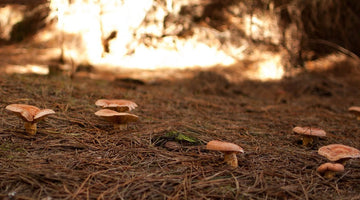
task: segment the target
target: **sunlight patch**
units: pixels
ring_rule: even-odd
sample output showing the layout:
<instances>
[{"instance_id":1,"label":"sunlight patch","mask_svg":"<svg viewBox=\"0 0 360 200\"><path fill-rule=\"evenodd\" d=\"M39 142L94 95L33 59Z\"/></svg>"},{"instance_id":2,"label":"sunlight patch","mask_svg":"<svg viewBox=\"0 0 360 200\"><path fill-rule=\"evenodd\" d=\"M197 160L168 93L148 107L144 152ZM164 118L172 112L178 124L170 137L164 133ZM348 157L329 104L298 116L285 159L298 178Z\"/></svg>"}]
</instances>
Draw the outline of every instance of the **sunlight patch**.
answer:
<instances>
[{"instance_id":1,"label":"sunlight patch","mask_svg":"<svg viewBox=\"0 0 360 200\"><path fill-rule=\"evenodd\" d=\"M51 32L54 36L52 41L59 50L54 52L53 58L61 58L75 67L82 64L91 65L100 70L111 70L117 72L123 69L139 69L143 70L172 69L203 68L218 66L230 66L240 62L251 60L253 66L249 67L250 71L242 71L252 79L271 80L280 79L284 73L280 55L273 57L276 52L271 52L272 56L267 56L247 39L266 40L276 44L278 40L276 21L273 16L267 16L262 13L255 13L251 15L244 14L239 20L233 22L239 29L244 28L245 37L234 34L229 30L220 31L210 26L200 25L186 27L184 23L172 22L173 29L166 29L164 23L167 16L179 17L180 8L188 3L167 0L165 6L158 6L159 2L151 0L126 0L122 1L112 0L103 1L87 0L74 0L70 2L66 0L52 0L50 17L54 18L53 30L45 31L38 36L40 42L49 44ZM175 31L177 29L191 33L181 34ZM253 52L258 52L255 56Z\"/></svg>"},{"instance_id":2,"label":"sunlight patch","mask_svg":"<svg viewBox=\"0 0 360 200\"><path fill-rule=\"evenodd\" d=\"M11 74L15 73L20 74L34 74L45 75L49 73L49 71L48 66L34 65L29 64L27 65L9 65L5 67L5 71L7 74Z\"/></svg>"},{"instance_id":3,"label":"sunlight patch","mask_svg":"<svg viewBox=\"0 0 360 200\"><path fill-rule=\"evenodd\" d=\"M274 55L270 54L264 57L266 58L254 64L253 68L248 72L247 73L248 78L252 79L265 81L270 80L278 80L282 78L285 72L284 73L284 68L281 63L281 55L277 54L278 55Z\"/></svg>"},{"instance_id":4,"label":"sunlight patch","mask_svg":"<svg viewBox=\"0 0 360 200\"><path fill-rule=\"evenodd\" d=\"M164 47L156 48L146 47L145 45L141 45L137 46L136 51L131 55L126 55L120 59L115 55L110 55L104 58L101 63L97 64L110 65L121 66L122 68L145 69L150 69L152 70L160 68L178 68L180 69L195 66L201 67L212 66L217 65L215 64L229 65L235 62L233 58L215 48L202 43L197 43L190 40L179 40L178 43L182 43L177 46L177 48L171 49Z\"/></svg>"}]
</instances>

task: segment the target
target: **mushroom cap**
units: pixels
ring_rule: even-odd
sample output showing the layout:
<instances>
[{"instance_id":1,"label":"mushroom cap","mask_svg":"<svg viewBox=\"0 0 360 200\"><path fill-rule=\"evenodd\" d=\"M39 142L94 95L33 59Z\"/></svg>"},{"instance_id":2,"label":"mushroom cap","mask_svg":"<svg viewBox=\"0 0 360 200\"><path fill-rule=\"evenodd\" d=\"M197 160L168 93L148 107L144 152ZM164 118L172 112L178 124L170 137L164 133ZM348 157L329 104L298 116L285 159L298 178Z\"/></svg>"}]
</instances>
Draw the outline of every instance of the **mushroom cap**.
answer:
<instances>
[{"instance_id":1,"label":"mushroom cap","mask_svg":"<svg viewBox=\"0 0 360 200\"><path fill-rule=\"evenodd\" d=\"M320 137L324 137L326 136L326 132L323 130L319 128L313 127L300 127L298 126L293 128L293 132L294 132L301 135L315 136Z\"/></svg>"},{"instance_id":2,"label":"mushroom cap","mask_svg":"<svg viewBox=\"0 0 360 200\"><path fill-rule=\"evenodd\" d=\"M53 110L49 109L45 109L41 110L37 107L29 105L23 104L11 104L7 106L6 107L5 109L14 113L21 117L24 121L30 122L37 121L41 120L42 118L50 114L54 114L55 113Z\"/></svg>"},{"instance_id":3,"label":"mushroom cap","mask_svg":"<svg viewBox=\"0 0 360 200\"><path fill-rule=\"evenodd\" d=\"M98 111L94 114L105 119L112 122L117 123L124 124L130 122L135 122L138 120L138 116L137 116L133 114L126 113L114 111L115 110L106 109L102 109Z\"/></svg>"},{"instance_id":4,"label":"mushroom cap","mask_svg":"<svg viewBox=\"0 0 360 200\"><path fill-rule=\"evenodd\" d=\"M34 121L38 121L51 114L56 114L54 113L56 112L51 109L45 109L38 111L34 117Z\"/></svg>"},{"instance_id":5,"label":"mushroom cap","mask_svg":"<svg viewBox=\"0 0 360 200\"><path fill-rule=\"evenodd\" d=\"M358 106L351 106L353 107L349 107L348 110L349 112L357 116L360 116L360 107Z\"/></svg>"},{"instance_id":6,"label":"mushroom cap","mask_svg":"<svg viewBox=\"0 0 360 200\"><path fill-rule=\"evenodd\" d=\"M352 158L360 158L360 152L358 149L348 146L340 144L329 144L331 145L324 146L320 148L319 147L318 154L323 156L327 158L328 160L333 161L337 161L341 159Z\"/></svg>"},{"instance_id":7,"label":"mushroom cap","mask_svg":"<svg viewBox=\"0 0 360 200\"><path fill-rule=\"evenodd\" d=\"M244 151L241 147L237 145L232 143L219 141L218 140L214 140L209 142L208 142L206 146L206 149L211 150L215 150L223 152L239 152L244 153Z\"/></svg>"},{"instance_id":8,"label":"mushroom cap","mask_svg":"<svg viewBox=\"0 0 360 200\"><path fill-rule=\"evenodd\" d=\"M99 106L103 108L123 108L123 111L130 111L136 108L138 105L134 102L128 100L120 99L100 99L95 102L95 105Z\"/></svg>"},{"instance_id":9,"label":"mushroom cap","mask_svg":"<svg viewBox=\"0 0 360 200\"><path fill-rule=\"evenodd\" d=\"M317 172L322 173L323 173L327 171L339 172L343 172L344 170L344 166L342 164L336 163L325 163L321 165L317 168Z\"/></svg>"}]
</instances>

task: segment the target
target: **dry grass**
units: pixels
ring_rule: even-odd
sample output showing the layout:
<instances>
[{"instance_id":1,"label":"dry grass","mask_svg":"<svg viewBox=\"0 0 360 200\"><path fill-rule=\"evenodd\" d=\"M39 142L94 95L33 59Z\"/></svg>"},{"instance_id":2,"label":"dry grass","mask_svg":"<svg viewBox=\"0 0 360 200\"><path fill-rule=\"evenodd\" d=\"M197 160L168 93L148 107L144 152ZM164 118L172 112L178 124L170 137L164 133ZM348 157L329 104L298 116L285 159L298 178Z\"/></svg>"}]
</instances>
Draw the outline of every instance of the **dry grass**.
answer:
<instances>
[{"instance_id":1,"label":"dry grass","mask_svg":"<svg viewBox=\"0 0 360 200\"><path fill-rule=\"evenodd\" d=\"M120 199L354 199L359 198L360 160L353 160L346 168L345 172L332 180L327 180L316 173L316 168L327 160L317 154L317 147L332 143L341 143L360 148L358 137L360 124L347 111L348 106L359 104L359 80L343 76L329 78L323 73L312 73L304 74L278 82L260 82L246 81L239 83L228 83L210 84L212 80L207 80L206 72L202 72L200 81L199 76L184 80L154 82L150 84L136 85L129 89L120 82L111 82L99 80L81 79L70 80L63 77L48 78L43 76L25 75L2 75L0 81L1 102L0 151L0 198L11 199ZM122 133L113 130L111 125L92 114L98 109L93 103L100 98L123 98L133 100L140 106L133 112L140 116L141 120ZM25 136L22 124L16 117L7 113L3 107L12 103L24 103L54 109L57 114L38 124L38 134L34 137ZM235 142L245 149L244 155L238 155L239 167L233 170L222 163L222 153L206 151L203 144L214 139ZM312 147L301 147L299 140L290 130L296 125L306 125L319 126L328 132L329 136ZM170 133L180 133L197 139L197 143L178 141L173 137L165 137ZM171 140L176 141L182 146L178 149L166 149L163 144Z\"/></svg>"}]
</instances>

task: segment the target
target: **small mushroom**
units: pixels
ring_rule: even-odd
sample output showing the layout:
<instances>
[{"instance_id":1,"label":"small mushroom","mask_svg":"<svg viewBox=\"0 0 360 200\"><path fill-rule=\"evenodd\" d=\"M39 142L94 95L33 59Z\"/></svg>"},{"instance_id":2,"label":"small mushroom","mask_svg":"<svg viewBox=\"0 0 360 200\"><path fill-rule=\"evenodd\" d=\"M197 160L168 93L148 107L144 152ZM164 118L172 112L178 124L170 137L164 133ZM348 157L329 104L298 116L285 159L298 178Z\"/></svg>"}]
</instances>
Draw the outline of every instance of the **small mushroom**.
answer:
<instances>
[{"instance_id":1,"label":"small mushroom","mask_svg":"<svg viewBox=\"0 0 360 200\"><path fill-rule=\"evenodd\" d=\"M127 129L127 124L130 122L135 122L138 120L138 116L132 114L114 111L115 110L106 109L102 109L98 111L94 114L102 118L113 123L114 127L114 129L125 130Z\"/></svg>"},{"instance_id":2,"label":"small mushroom","mask_svg":"<svg viewBox=\"0 0 360 200\"><path fill-rule=\"evenodd\" d=\"M208 142L206 146L206 149L210 150L221 151L223 154L224 152L224 161L229 165L232 167L238 167L238 160L236 154L239 153L244 153L244 151L241 147L237 145L232 143L219 141L218 140L215 140Z\"/></svg>"},{"instance_id":3,"label":"small mushroom","mask_svg":"<svg viewBox=\"0 0 360 200\"><path fill-rule=\"evenodd\" d=\"M181 145L177 142L173 141L167 141L164 145L165 148L169 150L179 150L181 149Z\"/></svg>"},{"instance_id":4,"label":"small mushroom","mask_svg":"<svg viewBox=\"0 0 360 200\"><path fill-rule=\"evenodd\" d=\"M29 105L23 104L11 104L5 107L5 109L16 114L18 116L24 121L24 124L26 132L30 135L35 135L37 131L37 123L43 119L47 116L55 113L53 110L49 109L44 109L42 110L37 107Z\"/></svg>"},{"instance_id":5,"label":"small mushroom","mask_svg":"<svg viewBox=\"0 0 360 200\"><path fill-rule=\"evenodd\" d=\"M298 127L293 128L293 132L298 134L302 136L302 144L305 146L313 144L314 140L315 140L319 137L324 137L326 136L326 132L323 130L319 128L311 127L302 127L296 126Z\"/></svg>"},{"instance_id":6,"label":"small mushroom","mask_svg":"<svg viewBox=\"0 0 360 200\"><path fill-rule=\"evenodd\" d=\"M334 177L337 174L335 173L343 172L344 170L344 166L342 164L338 163L329 163L329 162L321 165L317 168L317 172L324 176L325 177L330 179Z\"/></svg>"},{"instance_id":7,"label":"small mushroom","mask_svg":"<svg viewBox=\"0 0 360 200\"><path fill-rule=\"evenodd\" d=\"M138 105L134 102L128 100L120 99L100 99L95 102L95 105L99 106L106 109L111 109L119 112L123 112L130 111L136 108Z\"/></svg>"},{"instance_id":8,"label":"small mushroom","mask_svg":"<svg viewBox=\"0 0 360 200\"><path fill-rule=\"evenodd\" d=\"M318 154L323 156L327 158L328 160L340 163L344 165L345 165L346 161L353 158L360 158L360 152L358 149L348 146L340 144L329 144L331 145L324 146L320 148L319 147Z\"/></svg>"},{"instance_id":9,"label":"small mushroom","mask_svg":"<svg viewBox=\"0 0 360 200\"><path fill-rule=\"evenodd\" d=\"M355 115L357 120L360 120L360 107L358 106L351 106L353 107L349 107L348 110L349 112Z\"/></svg>"}]
</instances>

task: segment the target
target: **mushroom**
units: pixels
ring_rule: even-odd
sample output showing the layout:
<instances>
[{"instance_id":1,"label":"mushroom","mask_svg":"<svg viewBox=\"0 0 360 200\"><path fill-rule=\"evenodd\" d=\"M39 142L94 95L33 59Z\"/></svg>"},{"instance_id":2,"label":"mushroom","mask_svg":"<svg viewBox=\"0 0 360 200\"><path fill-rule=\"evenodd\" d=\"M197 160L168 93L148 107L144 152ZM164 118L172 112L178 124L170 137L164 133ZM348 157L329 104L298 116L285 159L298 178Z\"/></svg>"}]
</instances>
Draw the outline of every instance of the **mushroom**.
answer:
<instances>
[{"instance_id":1,"label":"mushroom","mask_svg":"<svg viewBox=\"0 0 360 200\"><path fill-rule=\"evenodd\" d=\"M317 172L324 176L325 177L330 179L334 177L338 172L343 172L344 170L344 166L342 164L338 163L329 163L329 162L321 165L317 168Z\"/></svg>"},{"instance_id":2,"label":"mushroom","mask_svg":"<svg viewBox=\"0 0 360 200\"><path fill-rule=\"evenodd\" d=\"M328 160L340 163L344 165L345 165L346 161L352 158L360 158L360 152L358 149L348 146L340 144L329 144L331 145L324 146L320 148L319 147L318 154L323 156L327 158Z\"/></svg>"},{"instance_id":3,"label":"mushroom","mask_svg":"<svg viewBox=\"0 0 360 200\"><path fill-rule=\"evenodd\" d=\"M351 106L353 107L349 107L348 110L348 111L356 116L357 120L360 120L360 107L358 106Z\"/></svg>"},{"instance_id":4,"label":"mushroom","mask_svg":"<svg viewBox=\"0 0 360 200\"><path fill-rule=\"evenodd\" d=\"M105 108L112 109L119 112L123 112L130 111L136 108L138 105L134 102L128 100L120 99L100 99L95 102L95 105Z\"/></svg>"},{"instance_id":5,"label":"mushroom","mask_svg":"<svg viewBox=\"0 0 360 200\"><path fill-rule=\"evenodd\" d=\"M138 116L132 114L114 111L115 110L106 109L102 109L94 113L96 115L103 118L108 121L113 122L114 128L114 129L125 130L127 129L127 124L130 122L135 122L138 120Z\"/></svg>"},{"instance_id":6,"label":"mushroom","mask_svg":"<svg viewBox=\"0 0 360 200\"><path fill-rule=\"evenodd\" d=\"M220 152L224 153L224 161L229 165L234 168L238 166L238 162L236 154L240 152L240 153L244 153L244 151L241 147L237 145L232 143L219 141L218 140L214 140L207 143L206 148L207 150L211 150L222 151Z\"/></svg>"},{"instance_id":7,"label":"mushroom","mask_svg":"<svg viewBox=\"0 0 360 200\"><path fill-rule=\"evenodd\" d=\"M307 144L311 144L315 141L313 140L316 139L319 137L324 137L326 136L326 132L323 130L319 128L311 127L302 127L296 126L298 127L293 128L293 132L301 135L302 137L302 144L305 146L309 145Z\"/></svg>"},{"instance_id":8,"label":"mushroom","mask_svg":"<svg viewBox=\"0 0 360 200\"><path fill-rule=\"evenodd\" d=\"M37 130L37 123L43 119L47 116L55 113L53 110L49 109L44 109L42 110L37 107L29 105L23 104L11 104L5 107L5 109L16 114L17 115L24 121L24 124L26 132L30 135L35 135Z\"/></svg>"},{"instance_id":9,"label":"mushroom","mask_svg":"<svg viewBox=\"0 0 360 200\"><path fill-rule=\"evenodd\" d=\"M181 145L177 142L173 141L167 141L164 145L165 148L169 150L179 150L181 149Z\"/></svg>"}]
</instances>

